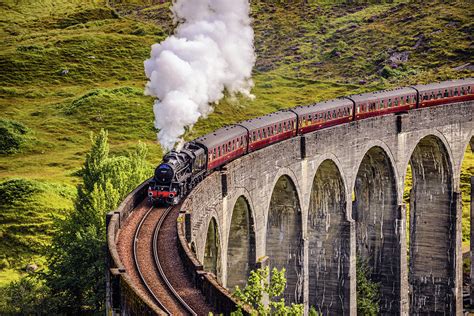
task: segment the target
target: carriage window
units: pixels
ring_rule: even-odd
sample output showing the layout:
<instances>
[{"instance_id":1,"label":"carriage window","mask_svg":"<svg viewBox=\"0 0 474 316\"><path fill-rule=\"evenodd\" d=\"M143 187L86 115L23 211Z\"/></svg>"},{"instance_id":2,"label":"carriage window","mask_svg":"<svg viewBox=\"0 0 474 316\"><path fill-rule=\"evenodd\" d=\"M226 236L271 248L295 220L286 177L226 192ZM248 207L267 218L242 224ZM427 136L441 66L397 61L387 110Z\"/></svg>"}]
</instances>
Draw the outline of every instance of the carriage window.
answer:
<instances>
[{"instance_id":1,"label":"carriage window","mask_svg":"<svg viewBox=\"0 0 474 316\"><path fill-rule=\"evenodd\" d=\"M461 95L465 95L465 90L463 86L461 89Z\"/></svg>"},{"instance_id":2,"label":"carriage window","mask_svg":"<svg viewBox=\"0 0 474 316\"><path fill-rule=\"evenodd\" d=\"M437 99L443 98L442 97L442 95L441 90L439 90L437 95Z\"/></svg>"},{"instance_id":3,"label":"carriage window","mask_svg":"<svg viewBox=\"0 0 474 316\"><path fill-rule=\"evenodd\" d=\"M448 90L445 90L444 95L445 99L447 97L449 97L449 95Z\"/></svg>"},{"instance_id":4,"label":"carriage window","mask_svg":"<svg viewBox=\"0 0 474 316\"><path fill-rule=\"evenodd\" d=\"M458 91L456 87L454 90L454 96L458 96Z\"/></svg>"},{"instance_id":5,"label":"carriage window","mask_svg":"<svg viewBox=\"0 0 474 316\"><path fill-rule=\"evenodd\" d=\"M360 106L358 104L357 109L357 113L360 113Z\"/></svg>"},{"instance_id":6,"label":"carriage window","mask_svg":"<svg viewBox=\"0 0 474 316\"><path fill-rule=\"evenodd\" d=\"M256 133L254 130L253 135L253 141L256 141Z\"/></svg>"},{"instance_id":7,"label":"carriage window","mask_svg":"<svg viewBox=\"0 0 474 316\"><path fill-rule=\"evenodd\" d=\"M429 98L427 94L426 93L423 97L424 100L428 100L428 98Z\"/></svg>"},{"instance_id":8,"label":"carriage window","mask_svg":"<svg viewBox=\"0 0 474 316\"><path fill-rule=\"evenodd\" d=\"M281 123L279 123L278 128L278 133L281 133L282 131L282 127Z\"/></svg>"},{"instance_id":9,"label":"carriage window","mask_svg":"<svg viewBox=\"0 0 474 316\"><path fill-rule=\"evenodd\" d=\"M266 131L267 130L263 129L263 138L266 138Z\"/></svg>"},{"instance_id":10,"label":"carriage window","mask_svg":"<svg viewBox=\"0 0 474 316\"><path fill-rule=\"evenodd\" d=\"M392 101L390 98L388 101L388 107L391 107L392 105Z\"/></svg>"},{"instance_id":11,"label":"carriage window","mask_svg":"<svg viewBox=\"0 0 474 316\"><path fill-rule=\"evenodd\" d=\"M218 147L218 157L222 156L221 155L221 147Z\"/></svg>"}]
</instances>

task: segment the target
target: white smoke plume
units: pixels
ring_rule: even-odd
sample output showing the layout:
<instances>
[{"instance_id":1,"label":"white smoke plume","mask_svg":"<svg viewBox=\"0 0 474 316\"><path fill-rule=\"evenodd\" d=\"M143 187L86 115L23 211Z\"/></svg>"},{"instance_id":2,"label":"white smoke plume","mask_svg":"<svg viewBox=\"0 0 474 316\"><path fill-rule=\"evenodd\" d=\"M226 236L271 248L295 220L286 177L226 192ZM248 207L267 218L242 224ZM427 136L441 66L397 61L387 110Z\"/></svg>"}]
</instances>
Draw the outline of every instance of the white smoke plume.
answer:
<instances>
[{"instance_id":1,"label":"white smoke plume","mask_svg":"<svg viewBox=\"0 0 474 316\"><path fill-rule=\"evenodd\" d=\"M251 74L256 59L253 44L254 35L249 14L250 8L248 0L175 0L172 9L177 26L174 34L159 44L152 45L151 57L143 63L148 80L144 94L156 97L154 105L155 127L159 129L158 139L164 149L170 150L180 141L186 127L192 127L200 117L206 117L213 109L213 105L223 98L225 89L231 94L239 93L251 97L250 91L253 85Z\"/></svg>"}]
</instances>

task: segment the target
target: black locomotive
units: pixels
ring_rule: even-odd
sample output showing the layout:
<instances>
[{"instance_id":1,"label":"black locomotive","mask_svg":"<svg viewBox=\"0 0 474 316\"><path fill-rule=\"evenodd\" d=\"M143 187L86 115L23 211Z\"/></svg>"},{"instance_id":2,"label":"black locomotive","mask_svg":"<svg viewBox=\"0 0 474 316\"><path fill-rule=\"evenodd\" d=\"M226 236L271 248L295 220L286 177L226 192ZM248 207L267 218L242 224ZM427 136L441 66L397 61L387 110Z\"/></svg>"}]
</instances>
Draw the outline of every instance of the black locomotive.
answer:
<instances>
[{"instance_id":1,"label":"black locomotive","mask_svg":"<svg viewBox=\"0 0 474 316\"><path fill-rule=\"evenodd\" d=\"M183 149L179 152L173 150L164 156L163 161L155 170L154 177L149 183L148 196L154 202L176 205L186 194L192 188L205 177L207 171L206 164L206 156L205 149L194 143L187 143Z\"/></svg>"}]
</instances>

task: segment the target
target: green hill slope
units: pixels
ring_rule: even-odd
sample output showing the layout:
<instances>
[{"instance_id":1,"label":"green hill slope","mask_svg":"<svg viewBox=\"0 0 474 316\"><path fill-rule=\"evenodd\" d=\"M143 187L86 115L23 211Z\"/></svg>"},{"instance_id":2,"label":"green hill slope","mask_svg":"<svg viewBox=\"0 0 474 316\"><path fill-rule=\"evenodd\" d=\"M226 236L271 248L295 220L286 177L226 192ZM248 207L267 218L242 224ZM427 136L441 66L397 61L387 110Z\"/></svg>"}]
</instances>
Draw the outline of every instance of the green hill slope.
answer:
<instances>
[{"instance_id":1,"label":"green hill slope","mask_svg":"<svg viewBox=\"0 0 474 316\"><path fill-rule=\"evenodd\" d=\"M4 219L32 203L34 215L22 219L25 225L35 225L37 219L71 206L71 195L60 195L77 182L76 173L82 163L89 144L89 132L104 128L109 131L112 152L122 153L141 140L148 144L151 164L158 163L162 153L155 139L152 108L153 100L142 93L146 81L142 62L148 57L151 44L161 41L173 31L167 3L160 4L156 1L5 0L1 2L0 34L2 38L0 54L0 108L3 125L10 131L16 126L23 126L28 133L12 132L20 140L17 147L1 135L0 181L17 178L40 185L54 184L58 197L53 202L35 203L36 199L23 201L23 206L12 204ZM402 1L384 4L333 4L328 1L270 1L256 0L251 2L256 38L257 63L254 70L255 100L225 98L207 120L202 120L185 136L189 139L229 123L277 110L353 93L410 84L473 76L471 61L473 53L472 36L474 29L471 6L468 1L417 3ZM44 220L41 229L26 229L12 225L8 226L9 234L31 236L43 243L51 234L49 220ZM38 250L27 243L21 253L37 254ZM12 248L24 246L21 240L16 239L4 245ZM22 267L8 252L9 268ZM2 186L10 188L8 181Z\"/></svg>"}]
</instances>

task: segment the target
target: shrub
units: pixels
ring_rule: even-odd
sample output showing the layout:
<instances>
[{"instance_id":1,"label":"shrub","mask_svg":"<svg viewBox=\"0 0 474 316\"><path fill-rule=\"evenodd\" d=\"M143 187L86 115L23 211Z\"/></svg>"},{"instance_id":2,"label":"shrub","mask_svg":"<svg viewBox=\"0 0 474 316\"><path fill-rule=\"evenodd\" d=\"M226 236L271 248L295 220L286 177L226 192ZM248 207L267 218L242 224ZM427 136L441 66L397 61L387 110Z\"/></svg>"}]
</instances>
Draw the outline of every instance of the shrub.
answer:
<instances>
[{"instance_id":1,"label":"shrub","mask_svg":"<svg viewBox=\"0 0 474 316\"><path fill-rule=\"evenodd\" d=\"M379 284L374 282L370 279L371 269L366 262L363 261L358 258L357 263L357 314L362 315L368 315L372 316L378 315L380 309L379 304Z\"/></svg>"},{"instance_id":2,"label":"shrub","mask_svg":"<svg viewBox=\"0 0 474 316\"><path fill-rule=\"evenodd\" d=\"M18 122L11 120L0 118L0 154L9 154L17 152L21 149L23 145L27 142L28 138L29 129L24 125Z\"/></svg>"}]
</instances>

